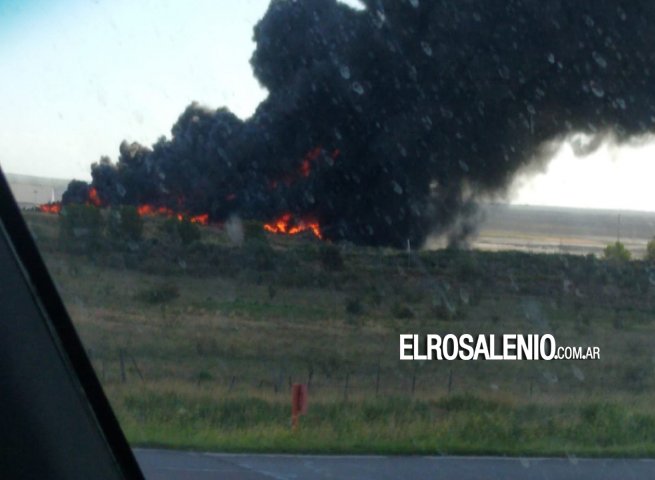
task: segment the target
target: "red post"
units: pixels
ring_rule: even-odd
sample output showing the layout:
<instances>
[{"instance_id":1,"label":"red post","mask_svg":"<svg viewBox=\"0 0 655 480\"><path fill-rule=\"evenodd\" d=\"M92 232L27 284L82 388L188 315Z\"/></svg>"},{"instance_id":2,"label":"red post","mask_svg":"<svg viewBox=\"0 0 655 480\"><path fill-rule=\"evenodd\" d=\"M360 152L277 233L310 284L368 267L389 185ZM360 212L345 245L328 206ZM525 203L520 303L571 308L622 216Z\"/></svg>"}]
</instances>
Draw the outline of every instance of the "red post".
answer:
<instances>
[{"instance_id":1,"label":"red post","mask_svg":"<svg viewBox=\"0 0 655 480\"><path fill-rule=\"evenodd\" d=\"M307 385L296 383L292 385L292 430L297 430L299 422L299 416L307 413L308 394Z\"/></svg>"}]
</instances>

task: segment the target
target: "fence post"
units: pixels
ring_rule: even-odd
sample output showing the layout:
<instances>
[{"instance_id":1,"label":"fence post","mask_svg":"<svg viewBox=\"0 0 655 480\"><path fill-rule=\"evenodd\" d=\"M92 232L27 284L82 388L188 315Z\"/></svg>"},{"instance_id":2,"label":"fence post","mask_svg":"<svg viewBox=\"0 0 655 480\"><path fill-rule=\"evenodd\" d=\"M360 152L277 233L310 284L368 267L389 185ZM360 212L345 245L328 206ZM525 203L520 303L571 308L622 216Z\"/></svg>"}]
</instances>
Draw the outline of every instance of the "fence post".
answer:
<instances>
[{"instance_id":1,"label":"fence post","mask_svg":"<svg viewBox=\"0 0 655 480\"><path fill-rule=\"evenodd\" d=\"M417 370L417 365L415 361L415 364L413 372L412 379L411 394L414 395L415 391L416 384Z\"/></svg>"},{"instance_id":2,"label":"fence post","mask_svg":"<svg viewBox=\"0 0 655 480\"><path fill-rule=\"evenodd\" d=\"M349 380L350 376L350 372L348 371L347 371L344 384L344 401L347 401L348 399Z\"/></svg>"},{"instance_id":3,"label":"fence post","mask_svg":"<svg viewBox=\"0 0 655 480\"><path fill-rule=\"evenodd\" d=\"M380 381L380 371L381 369L380 360L378 360L376 371L376 397L379 393Z\"/></svg>"},{"instance_id":4,"label":"fence post","mask_svg":"<svg viewBox=\"0 0 655 480\"><path fill-rule=\"evenodd\" d=\"M120 370L121 382L124 383L126 382L126 375L124 357L124 353L122 349L119 349L119 356Z\"/></svg>"},{"instance_id":5,"label":"fence post","mask_svg":"<svg viewBox=\"0 0 655 480\"><path fill-rule=\"evenodd\" d=\"M133 355L129 354L130 359L134 368L141 380L141 381L145 381L142 373L138 366L138 365Z\"/></svg>"}]
</instances>

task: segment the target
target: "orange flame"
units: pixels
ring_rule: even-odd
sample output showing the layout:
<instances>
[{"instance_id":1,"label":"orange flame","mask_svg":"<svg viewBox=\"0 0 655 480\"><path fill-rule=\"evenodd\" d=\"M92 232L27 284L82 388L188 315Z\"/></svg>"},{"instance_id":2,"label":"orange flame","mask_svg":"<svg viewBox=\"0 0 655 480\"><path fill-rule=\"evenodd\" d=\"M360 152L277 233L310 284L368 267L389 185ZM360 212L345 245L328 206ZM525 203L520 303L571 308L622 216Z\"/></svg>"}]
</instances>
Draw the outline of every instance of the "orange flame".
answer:
<instances>
[{"instance_id":1,"label":"orange flame","mask_svg":"<svg viewBox=\"0 0 655 480\"><path fill-rule=\"evenodd\" d=\"M59 214L61 211L62 207L60 202L50 202L52 203L43 204L38 206L39 211L44 213L55 214Z\"/></svg>"},{"instance_id":2,"label":"orange flame","mask_svg":"<svg viewBox=\"0 0 655 480\"><path fill-rule=\"evenodd\" d=\"M293 215L289 213L282 214L282 216L270 223L266 223L263 227L266 231L277 234L282 234L295 235L307 231L311 231L318 239L323 239L319 223L311 221L294 219Z\"/></svg>"},{"instance_id":3,"label":"orange flame","mask_svg":"<svg viewBox=\"0 0 655 480\"><path fill-rule=\"evenodd\" d=\"M163 206L158 207L148 204L142 204L137 207L137 211L140 216L153 216L158 215L176 218L181 221L187 218L192 223L204 225L209 225L209 214L201 214L193 216L188 216L181 213L177 213L171 209Z\"/></svg>"},{"instance_id":4,"label":"orange flame","mask_svg":"<svg viewBox=\"0 0 655 480\"><path fill-rule=\"evenodd\" d=\"M191 223L194 223L204 225L208 225L209 221L209 215L207 214L199 214L201 215L191 216L189 219Z\"/></svg>"},{"instance_id":5,"label":"orange flame","mask_svg":"<svg viewBox=\"0 0 655 480\"><path fill-rule=\"evenodd\" d=\"M91 187L88 192L88 202L97 207L101 207L102 206L102 202L95 187Z\"/></svg>"},{"instance_id":6,"label":"orange flame","mask_svg":"<svg viewBox=\"0 0 655 480\"><path fill-rule=\"evenodd\" d=\"M310 175L312 167L311 166L311 162L317 160L320 156L322 152L322 146L318 146L308 152L303 159L300 167L299 172L303 177L307 177Z\"/></svg>"},{"instance_id":7,"label":"orange flame","mask_svg":"<svg viewBox=\"0 0 655 480\"><path fill-rule=\"evenodd\" d=\"M209 214L188 215L176 212L170 208L162 206L158 207L148 204L142 204L137 207L137 211L140 216L153 216L158 215L176 218L181 221L187 218L192 224L209 225ZM62 211L62 206L61 202L51 202L53 203L42 204L37 207L40 212L51 214L58 214ZM87 205L92 205L98 207L103 206L97 191L94 187L90 187L88 194L88 198Z\"/></svg>"}]
</instances>

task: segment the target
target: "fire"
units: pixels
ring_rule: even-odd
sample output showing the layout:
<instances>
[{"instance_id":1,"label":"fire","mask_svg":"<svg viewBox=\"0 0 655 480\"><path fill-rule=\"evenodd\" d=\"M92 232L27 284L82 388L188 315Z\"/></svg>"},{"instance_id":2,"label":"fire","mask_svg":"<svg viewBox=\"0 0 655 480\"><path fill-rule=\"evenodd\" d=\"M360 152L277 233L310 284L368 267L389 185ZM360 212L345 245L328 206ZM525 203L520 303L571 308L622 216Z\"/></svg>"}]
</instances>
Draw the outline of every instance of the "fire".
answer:
<instances>
[{"instance_id":1,"label":"fire","mask_svg":"<svg viewBox=\"0 0 655 480\"><path fill-rule=\"evenodd\" d=\"M156 207L152 205L148 204L142 204L137 207L137 211L140 216L151 216L158 215L169 216L173 216L176 214L172 210L166 207Z\"/></svg>"},{"instance_id":2,"label":"fire","mask_svg":"<svg viewBox=\"0 0 655 480\"><path fill-rule=\"evenodd\" d=\"M51 203L42 204L37 207L39 211L43 213L54 214L58 214L62 211L62 206L61 202L49 202ZM103 204L95 187L90 187L88 191L86 205L92 205L96 207L102 207Z\"/></svg>"},{"instance_id":3,"label":"fire","mask_svg":"<svg viewBox=\"0 0 655 480\"><path fill-rule=\"evenodd\" d=\"M321 146L318 146L307 153L303 159L300 166L299 173L304 177L309 177L312 168L311 166L311 162L316 161L320 156L323 150Z\"/></svg>"},{"instance_id":4,"label":"fire","mask_svg":"<svg viewBox=\"0 0 655 480\"><path fill-rule=\"evenodd\" d=\"M209 221L209 215L207 214L202 214L198 215L189 217L190 222L193 223L204 225L208 225Z\"/></svg>"},{"instance_id":5,"label":"fire","mask_svg":"<svg viewBox=\"0 0 655 480\"><path fill-rule=\"evenodd\" d=\"M269 179L269 188L273 190L277 188L281 183L287 186L291 186L298 181L311 176L313 171L313 164L318 164L319 161L323 160L327 161L328 165L333 165L333 163L341 154L340 149L336 148L330 153L324 149L321 145L320 145L309 150L302 159L299 166L296 171L287 174L281 177L273 179Z\"/></svg>"},{"instance_id":6,"label":"fire","mask_svg":"<svg viewBox=\"0 0 655 480\"><path fill-rule=\"evenodd\" d=\"M159 215L171 218L176 218L181 221L187 218L192 223L203 225L209 225L209 214L202 214L191 216L176 212L169 208L162 206L157 207L149 204L142 204L137 207L137 211L140 216L152 216Z\"/></svg>"},{"instance_id":7,"label":"fire","mask_svg":"<svg viewBox=\"0 0 655 480\"><path fill-rule=\"evenodd\" d=\"M291 213L286 213L272 222L264 224L263 228L267 231L277 234L282 234L295 235L307 231L311 231L318 239L323 239L319 223L312 221L308 221L300 219L295 219Z\"/></svg>"},{"instance_id":8,"label":"fire","mask_svg":"<svg viewBox=\"0 0 655 480\"><path fill-rule=\"evenodd\" d=\"M300 171L300 172L303 177L307 177L310 175L311 171L311 164L309 160L308 159L304 159L301 164Z\"/></svg>"},{"instance_id":9,"label":"fire","mask_svg":"<svg viewBox=\"0 0 655 480\"><path fill-rule=\"evenodd\" d=\"M88 192L88 199L89 203L97 207L101 207L102 206L102 202L95 187L91 187Z\"/></svg>"},{"instance_id":10,"label":"fire","mask_svg":"<svg viewBox=\"0 0 655 480\"><path fill-rule=\"evenodd\" d=\"M38 206L39 211L45 213L54 214L58 214L61 212L62 206L60 202L50 202L52 203L43 204Z\"/></svg>"},{"instance_id":11,"label":"fire","mask_svg":"<svg viewBox=\"0 0 655 480\"><path fill-rule=\"evenodd\" d=\"M177 212L169 208L162 206L158 207L148 204L142 204L137 207L137 213L141 216L153 216L157 215L164 216L171 218L176 218L181 221L186 218L192 223L202 225L209 225L209 214L205 213L196 215L189 215ZM45 204L39 205L38 210L43 213L54 214L58 214L62 211L62 206L61 202L52 202ZM93 205L97 207L103 207L102 203L95 188L90 188L87 205Z\"/></svg>"}]
</instances>

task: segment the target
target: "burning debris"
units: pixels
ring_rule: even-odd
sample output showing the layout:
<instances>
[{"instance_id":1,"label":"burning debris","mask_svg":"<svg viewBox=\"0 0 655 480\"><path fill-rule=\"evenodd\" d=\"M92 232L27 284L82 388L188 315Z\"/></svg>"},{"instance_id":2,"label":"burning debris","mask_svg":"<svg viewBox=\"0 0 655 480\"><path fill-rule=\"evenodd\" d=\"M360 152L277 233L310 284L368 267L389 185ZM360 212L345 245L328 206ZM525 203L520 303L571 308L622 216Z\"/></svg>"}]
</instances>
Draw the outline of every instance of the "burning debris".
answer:
<instances>
[{"instance_id":1,"label":"burning debris","mask_svg":"<svg viewBox=\"0 0 655 480\"><path fill-rule=\"evenodd\" d=\"M149 216L161 216L171 218L176 218L180 221L187 220L192 223L196 224L205 225L209 225L209 214L205 214L191 215L178 212L166 207L158 207L147 204L143 204L136 207L137 214L142 217ZM95 187L86 187L86 195L80 197L78 191L75 200L65 199L63 203L92 205L92 206L100 208L107 206L100 198ZM53 214L57 214L61 213L63 207L62 202L50 202L50 203L39 205L38 210L44 213Z\"/></svg>"},{"instance_id":2,"label":"burning debris","mask_svg":"<svg viewBox=\"0 0 655 480\"><path fill-rule=\"evenodd\" d=\"M60 202L50 202L50 203L39 205L38 208L39 211L45 213L54 214L58 214L61 212L62 206Z\"/></svg>"},{"instance_id":3,"label":"burning debris","mask_svg":"<svg viewBox=\"0 0 655 480\"><path fill-rule=\"evenodd\" d=\"M474 230L475 204L481 198L502 194L517 171L536 160L545 145L580 133L599 138L611 133L619 143L655 130L655 56L651 47L655 40L655 4L648 2L511 0L506 2L398 0L362 0L365 8L359 11L333 0L274 0L253 33L257 46L251 61L255 76L270 93L251 118L243 121L224 108L213 111L191 103L172 128L171 139L162 138L150 148L122 142L117 164L105 157L92 166L92 195L79 196L86 186L72 182L63 203L78 201L104 205L148 205L151 211L174 215L180 212L209 221L222 221L234 214L261 221L270 232L292 233L302 227L323 238L373 245L418 245L432 232L445 234L457 242Z\"/></svg>"},{"instance_id":4,"label":"burning debris","mask_svg":"<svg viewBox=\"0 0 655 480\"><path fill-rule=\"evenodd\" d=\"M308 231L312 232L316 238L322 239L323 237L321 233L320 226L317 222L307 221L295 219L292 214L287 213L270 223L265 223L263 228L267 231L272 233L281 234L296 235L303 232Z\"/></svg>"}]
</instances>

